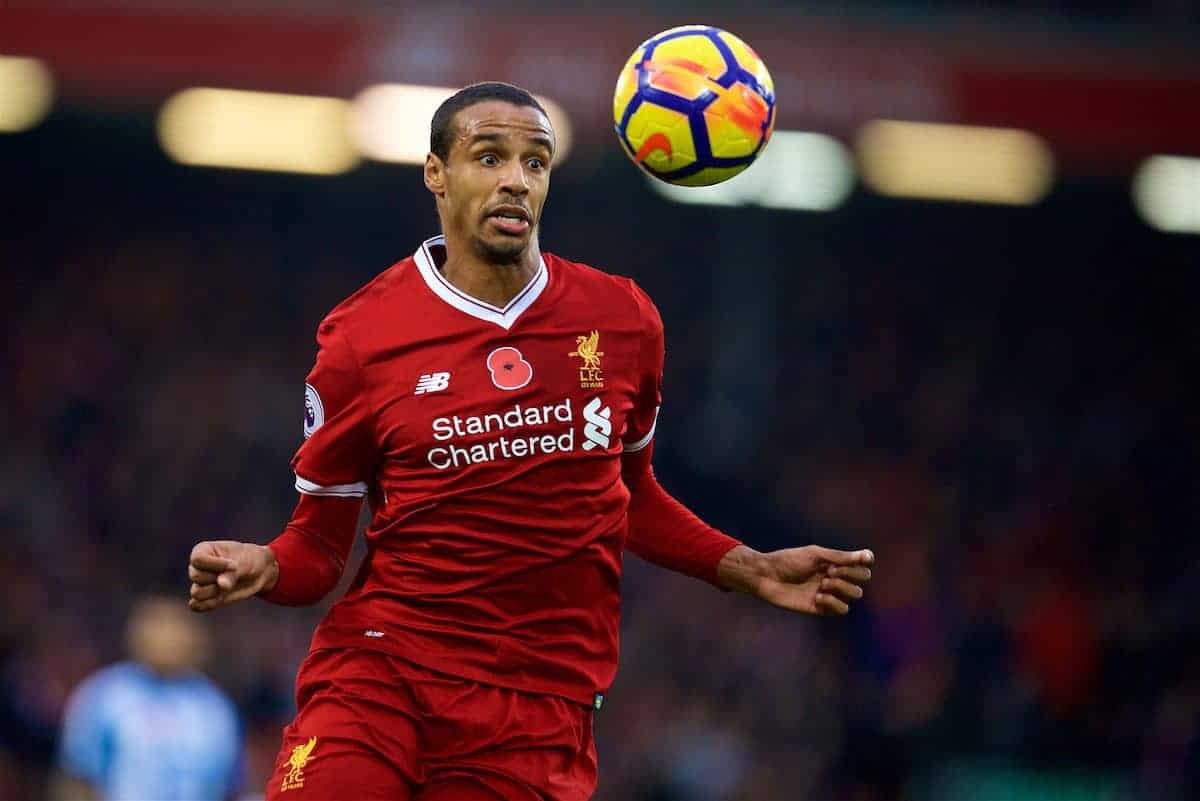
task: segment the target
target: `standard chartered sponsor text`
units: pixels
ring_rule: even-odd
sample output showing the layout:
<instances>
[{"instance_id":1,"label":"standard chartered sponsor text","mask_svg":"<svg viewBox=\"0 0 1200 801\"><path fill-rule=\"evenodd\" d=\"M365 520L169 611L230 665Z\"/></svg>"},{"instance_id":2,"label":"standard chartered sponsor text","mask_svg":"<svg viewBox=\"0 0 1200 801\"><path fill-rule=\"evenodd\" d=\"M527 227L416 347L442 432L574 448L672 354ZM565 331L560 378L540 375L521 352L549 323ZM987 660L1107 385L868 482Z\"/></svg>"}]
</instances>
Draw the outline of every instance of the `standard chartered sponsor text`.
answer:
<instances>
[{"instance_id":1,"label":"standard chartered sponsor text","mask_svg":"<svg viewBox=\"0 0 1200 801\"><path fill-rule=\"evenodd\" d=\"M432 421L433 439L446 444L429 449L427 455L428 463L439 471L492 461L571 451L575 446L574 415L570 397L556 404L534 405L525 406L518 404L500 412L462 417L457 415L437 418ZM519 429L554 424L567 424L566 428L557 433L520 434L512 433ZM453 441L459 438L500 432L496 438L483 442L459 445Z\"/></svg>"}]
</instances>

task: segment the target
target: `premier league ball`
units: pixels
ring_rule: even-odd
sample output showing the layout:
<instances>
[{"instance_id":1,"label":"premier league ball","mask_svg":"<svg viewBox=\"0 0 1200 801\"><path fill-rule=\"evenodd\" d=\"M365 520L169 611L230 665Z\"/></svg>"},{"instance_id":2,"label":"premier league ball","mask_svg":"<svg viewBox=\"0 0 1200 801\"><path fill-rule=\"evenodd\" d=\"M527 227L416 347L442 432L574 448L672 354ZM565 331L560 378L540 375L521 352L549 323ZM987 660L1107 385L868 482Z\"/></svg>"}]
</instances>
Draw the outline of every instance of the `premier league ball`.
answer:
<instances>
[{"instance_id":1,"label":"premier league ball","mask_svg":"<svg viewBox=\"0 0 1200 801\"><path fill-rule=\"evenodd\" d=\"M703 186L719 183L739 174L761 154L771 135L775 119L775 97L773 83L764 63L750 46L729 32L709 26L694 25L673 28L650 38L636 49L618 76L613 105L617 136L629 157L650 176L676 185Z\"/></svg>"}]
</instances>

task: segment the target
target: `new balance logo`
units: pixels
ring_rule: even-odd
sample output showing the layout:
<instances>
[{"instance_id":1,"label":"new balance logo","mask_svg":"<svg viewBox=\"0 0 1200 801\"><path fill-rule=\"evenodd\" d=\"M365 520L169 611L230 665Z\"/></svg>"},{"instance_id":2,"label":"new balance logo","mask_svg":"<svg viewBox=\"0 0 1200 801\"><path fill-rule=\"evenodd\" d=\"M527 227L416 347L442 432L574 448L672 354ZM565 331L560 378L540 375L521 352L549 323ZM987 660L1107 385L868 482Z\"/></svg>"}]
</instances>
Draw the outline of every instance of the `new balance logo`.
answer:
<instances>
[{"instance_id":1,"label":"new balance logo","mask_svg":"<svg viewBox=\"0 0 1200 801\"><path fill-rule=\"evenodd\" d=\"M450 377L450 372L436 372L436 373L421 375L416 385L414 394L418 395L441 391L447 389Z\"/></svg>"},{"instance_id":2,"label":"new balance logo","mask_svg":"<svg viewBox=\"0 0 1200 801\"><path fill-rule=\"evenodd\" d=\"M584 429L584 435L587 441L583 443L583 448L588 451L599 447L606 450L610 447L610 436L612 432L611 409L605 405L602 409L600 397L595 397L583 408L583 416L586 422Z\"/></svg>"}]
</instances>

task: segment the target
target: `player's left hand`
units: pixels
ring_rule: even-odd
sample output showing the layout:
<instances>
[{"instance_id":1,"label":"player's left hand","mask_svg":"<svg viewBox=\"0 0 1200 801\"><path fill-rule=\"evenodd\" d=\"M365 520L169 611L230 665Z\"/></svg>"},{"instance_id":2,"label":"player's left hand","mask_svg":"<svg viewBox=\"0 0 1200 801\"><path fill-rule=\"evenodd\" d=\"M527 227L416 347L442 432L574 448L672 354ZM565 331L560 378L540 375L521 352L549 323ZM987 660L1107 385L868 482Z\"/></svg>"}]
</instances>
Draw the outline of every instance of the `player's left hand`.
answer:
<instances>
[{"instance_id":1,"label":"player's left hand","mask_svg":"<svg viewBox=\"0 0 1200 801\"><path fill-rule=\"evenodd\" d=\"M731 550L718 566L718 578L726 588L747 593L781 608L817 615L844 615L849 611L850 603L863 597L863 584L870 580L874 554L869 550L843 551L811 545L760 554L745 546L739 546Z\"/></svg>"}]
</instances>

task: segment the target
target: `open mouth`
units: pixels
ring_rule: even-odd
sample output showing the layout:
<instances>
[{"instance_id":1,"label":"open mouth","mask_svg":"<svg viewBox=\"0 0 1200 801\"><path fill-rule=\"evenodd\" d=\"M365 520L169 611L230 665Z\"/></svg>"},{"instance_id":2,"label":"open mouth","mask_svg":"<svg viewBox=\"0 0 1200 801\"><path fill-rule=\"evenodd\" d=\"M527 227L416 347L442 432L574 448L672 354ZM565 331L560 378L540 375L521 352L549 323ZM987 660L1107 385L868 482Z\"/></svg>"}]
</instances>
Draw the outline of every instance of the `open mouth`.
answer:
<instances>
[{"instance_id":1,"label":"open mouth","mask_svg":"<svg viewBox=\"0 0 1200 801\"><path fill-rule=\"evenodd\" d=\"M488 218L496 228L505 233L513 235L519 235L527 231L530 226L530 220L528 212L522 208L514 206L503 206L495 209L489 214Z\"/></svg>"}]
</instances>

